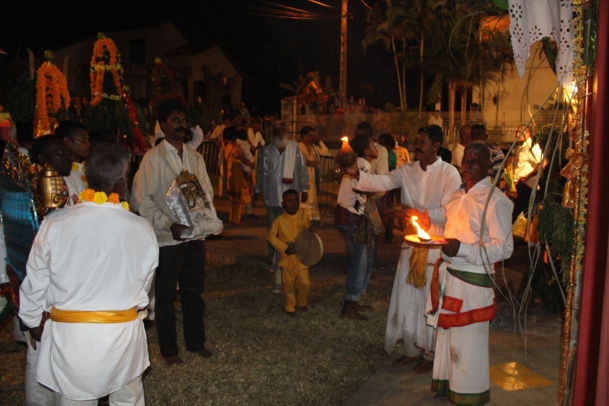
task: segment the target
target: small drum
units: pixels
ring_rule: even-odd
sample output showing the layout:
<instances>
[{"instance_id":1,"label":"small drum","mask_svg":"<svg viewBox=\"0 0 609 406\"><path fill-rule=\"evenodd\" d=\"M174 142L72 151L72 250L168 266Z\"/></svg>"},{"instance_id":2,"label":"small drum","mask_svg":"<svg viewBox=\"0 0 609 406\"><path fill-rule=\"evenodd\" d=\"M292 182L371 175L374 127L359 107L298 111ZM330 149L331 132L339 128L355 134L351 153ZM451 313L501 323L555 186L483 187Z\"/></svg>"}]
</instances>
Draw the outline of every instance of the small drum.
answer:
<instances>
[{"instance_id":1,"label":"small drum","mask_svg":"<svg viewBox=\"0 0 609 406\"><path fill-rule=\"evenodd\" d=\"M303 265L311 267L319 263L323 255L323 244L321 239L318 234L312 232L307 229L303 229L296 239L294 249L297 257Z\"/></svg>"}]
</instances>

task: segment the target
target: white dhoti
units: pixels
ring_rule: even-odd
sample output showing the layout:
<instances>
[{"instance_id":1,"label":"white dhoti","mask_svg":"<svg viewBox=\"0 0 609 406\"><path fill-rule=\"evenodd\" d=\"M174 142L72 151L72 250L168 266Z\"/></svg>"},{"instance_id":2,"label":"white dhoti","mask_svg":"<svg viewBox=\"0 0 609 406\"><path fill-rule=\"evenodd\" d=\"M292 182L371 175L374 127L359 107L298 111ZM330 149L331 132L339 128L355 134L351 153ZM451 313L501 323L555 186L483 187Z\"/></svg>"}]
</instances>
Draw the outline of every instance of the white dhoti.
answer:
<instances>
[{"instance_id":1,"label":"white dhoti","mask_svg":"<svg viewBox=\"0 0 609 406\"><path fill-rule=\"evenodd\" d=\"M406 282L410 267L410 257L412 250L409 246L404 245L397 268L389 307L385 337L385 349L388 354L392 354L397 339L402 339L406 356L411 357L422 355L425 359L432 360L435 347L436 335L436 330L427 324L425 313L425 308L433 271L433 265L440 254L440 249L430 249L428 254L426 272L427 283L420 289Z\"/></svg>"},{"instance_id":2,"label":"white dhoti","mask_svg":"<svg viewBox=\"0 0 609 406\"><path fill-rule=\"evenodd\" d=\"M458 327L451 327L450 329L438 328L437 335L437 343L433 370L432 389L440 395L449 397L450 401L455 404L484 405L490 401L489 353L488 349L489 337L489 321Z\"/></svg>"},{"instance_id":3,"label":"white dhoti","mask_svg":"<svg viewBox=\"0 0 609 406\"><path fill-rule=\"evenodd\" d=\"M444 262L439 266L437 280L433 280L426 311L429 313L428 322L438 324L437 341L432 378L432 390L443 396L447 396L454 404L483 405L490 401L489 343L489 322L494 316L496 308L491 278L487 274L461 271L450 268L450 264Z\"/></svg>"}]
</instances>

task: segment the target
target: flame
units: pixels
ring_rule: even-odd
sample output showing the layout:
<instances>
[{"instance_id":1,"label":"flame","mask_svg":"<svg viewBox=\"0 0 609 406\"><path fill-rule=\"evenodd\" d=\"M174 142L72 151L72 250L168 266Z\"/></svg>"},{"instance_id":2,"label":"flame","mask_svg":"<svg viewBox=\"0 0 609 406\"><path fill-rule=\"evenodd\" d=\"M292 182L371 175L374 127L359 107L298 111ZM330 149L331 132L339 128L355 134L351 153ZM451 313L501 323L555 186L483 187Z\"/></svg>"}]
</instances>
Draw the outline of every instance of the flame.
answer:
<instances>
[{"instance_id":1,"label":"flame","mask_svg":"<svg viewBox=\"0 0 609 406\"><path fill-rule=\"evenodd\" d=\"M347 136L345 136L341 138L342 144L341 148L345 148L345 147L349 146L349 140Z\"/></svg>"},{"instance_id":2,"label":"flame","mask_svg":"<svg viewBox=\"0 0 609 406\"><path fill-rule=\"evenodd\" d=\"M428 233L427 233L419 226L418 221L417 223L418 218L417 216L413 216L412 215L411 220L413 224L416 228L419 239L424 240L431 240L431 238Z\"/></svg>"}]
</instances>

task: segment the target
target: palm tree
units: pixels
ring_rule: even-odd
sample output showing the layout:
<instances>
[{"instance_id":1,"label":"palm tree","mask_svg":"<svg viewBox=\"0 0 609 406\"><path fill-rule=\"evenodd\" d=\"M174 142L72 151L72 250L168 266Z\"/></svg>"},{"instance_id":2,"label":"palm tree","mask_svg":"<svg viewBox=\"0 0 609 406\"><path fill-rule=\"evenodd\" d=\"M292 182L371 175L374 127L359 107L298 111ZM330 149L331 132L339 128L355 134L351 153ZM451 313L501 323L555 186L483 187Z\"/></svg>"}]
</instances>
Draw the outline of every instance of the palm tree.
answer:
<instances>
[{"instance_id":1,"label":"palm tree","mask_svg":"<svg viewBox=\"0 0 609 406\"><path fill-rule=\"evenodd\" d=\"M412 65L412 59L409 47L409 42L415 38L415 32L407 10L408 1L402 0L393 1L391 0L385 0L385 3L378 3L372 8L367 11L367 24L366 35L362 44L366 48L375 45L380 42L386 50L392 53L397 78L401 110L405 112L407 108L406 93L406 70L409 65Z\"/></svg>"},{"instance_id":2,"label":"palm tree","mask_svg":"<svg viewBox=\"0 0 609 406\"><path fill-rule=\"evenodd\" d=\"M442 21L433 32L433 46L429 51L434 54L426 60L425 69L435 75L435 79L428 93L428 101L434 100L438 95L443 84L448 84L449 92L449 99L450 125L454 125L454 116L456 93L459 92L461 96L461 122L465 121L466 101L467 95L475 85L484 89L488 84L501 82L513 59L508 30L496 32L481 30L481 19L488 17L489 8L473 9L464 2L459 2L456 8L444 8L440 15Z\"/></svg>"}]
</instances>

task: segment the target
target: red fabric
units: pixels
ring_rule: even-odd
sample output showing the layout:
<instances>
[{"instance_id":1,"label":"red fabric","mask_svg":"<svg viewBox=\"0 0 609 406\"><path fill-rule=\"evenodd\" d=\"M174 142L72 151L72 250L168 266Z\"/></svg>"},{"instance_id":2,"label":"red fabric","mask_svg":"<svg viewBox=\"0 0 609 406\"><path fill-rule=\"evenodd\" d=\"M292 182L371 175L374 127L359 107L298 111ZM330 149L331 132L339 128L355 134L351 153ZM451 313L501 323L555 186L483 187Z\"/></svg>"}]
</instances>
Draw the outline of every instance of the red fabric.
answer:
<instances>
[{"instance_id":1,"label":"red fabric","mask_svg":"<svg viewBox=\"0 0 609 406\"><path fill-rule=\"evenodd\" d=\"M459 299L449 296L445 296L444 299L442 308L449 311L456 313L458 313L461 309L463 302L463 300Z\"/></svg>"},{"instance_id":2,"label":"red fabric","mask_svg":"<svg viewBox=\"0 0 609 406\"><path fill-rule=\"evenodd\" d=\"M494 300L492 305L483 308L475 309L466 312L453 314L440 314L438 321L438 326L447 329L453 327L459 327L469 325L480 322L489 321L495 317L496 309L496 302ZM453 302L458 299L450 298ZM446 300L448 296L443 299ZM444 304L442 308L445 308Z\"/></svg>"},{"instance_id":3,"label":"red fabric","mask_svg":"<svg viewBox=\"0 0 609 406\"><path fill-rule=\"evenodd\" d=\"M573 393L573 405L609 405L609 323L609 281L607 277L608 262L609 216L603 213L609 206L609 176L607 176L607 157L609 153L609 145L607 139L609 135L609 121L606 116L609 111L609 2L599 0L595 71L586 113L586 118L590 135L589 199L584 262L582 277L581 308Z\"/></svg>"}]
</instances>

